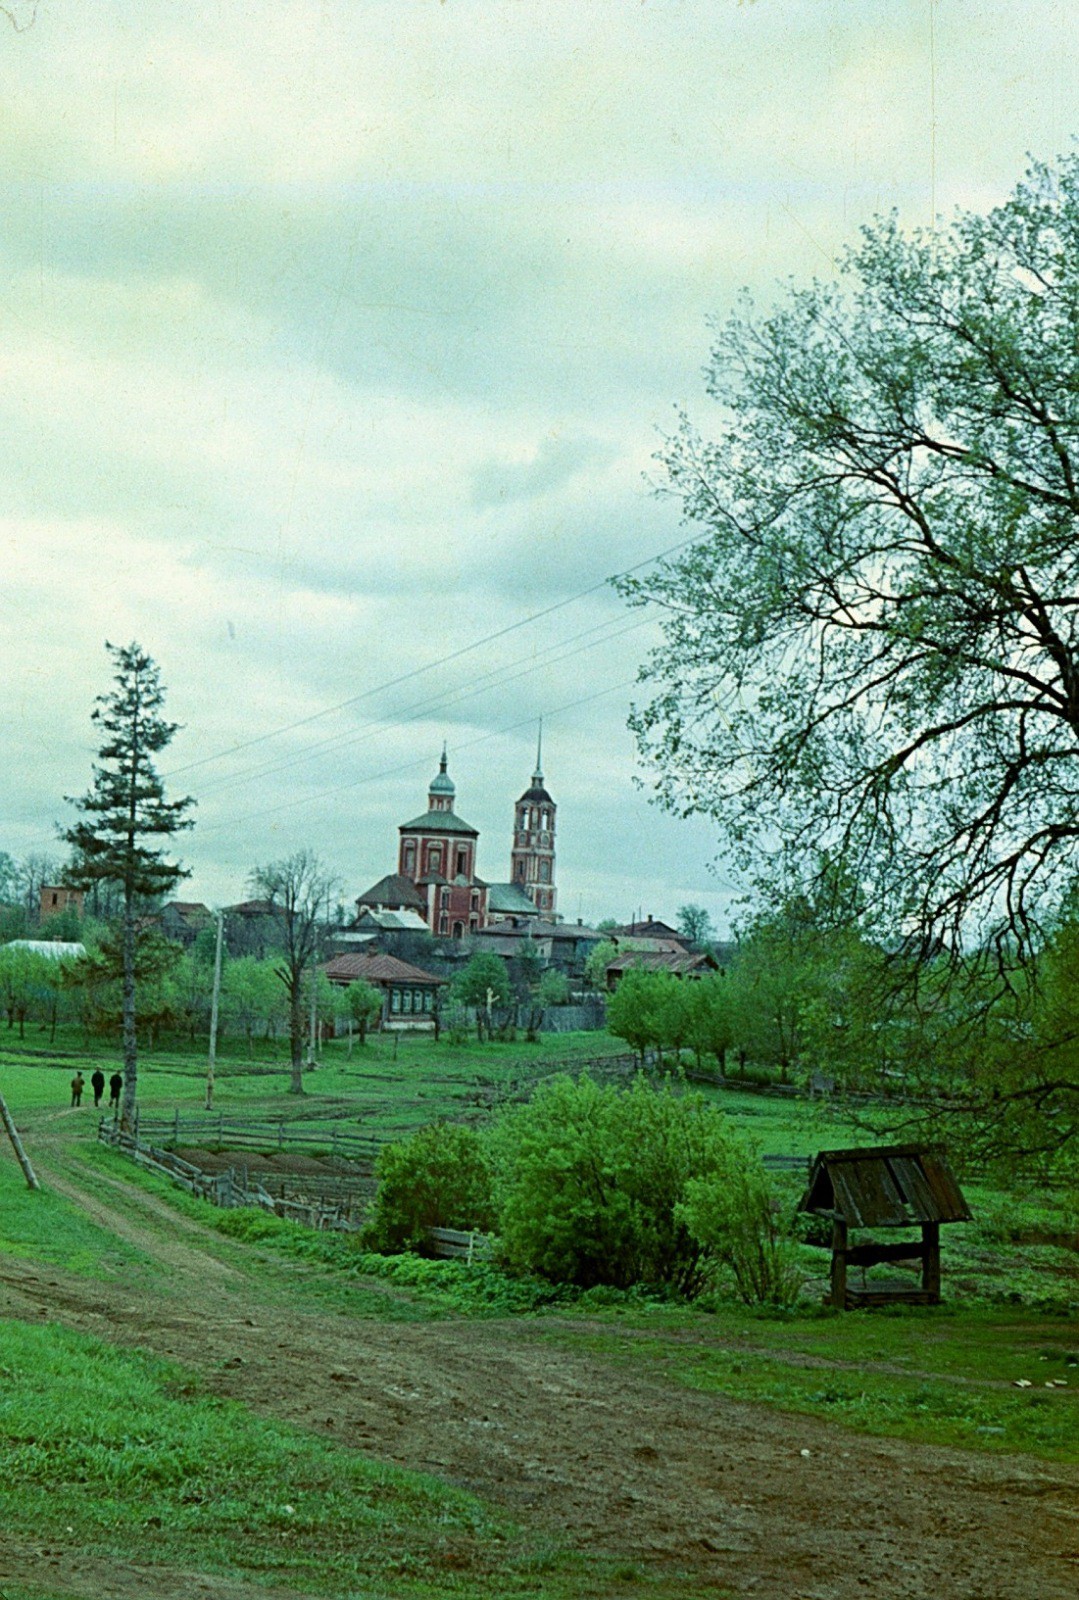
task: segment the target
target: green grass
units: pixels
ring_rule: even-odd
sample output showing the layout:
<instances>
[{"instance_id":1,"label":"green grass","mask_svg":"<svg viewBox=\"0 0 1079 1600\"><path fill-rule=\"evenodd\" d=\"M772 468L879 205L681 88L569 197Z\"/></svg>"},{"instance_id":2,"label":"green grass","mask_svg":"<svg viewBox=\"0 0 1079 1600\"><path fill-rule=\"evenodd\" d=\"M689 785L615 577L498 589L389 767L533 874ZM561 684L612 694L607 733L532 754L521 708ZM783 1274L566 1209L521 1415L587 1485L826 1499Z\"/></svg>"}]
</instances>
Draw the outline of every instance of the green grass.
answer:
<instances>
[{"instance_id":1,"label":"green grass","mask_svg":"<svg viewBox=\"0 0 1079 1600\"><path fill-rule=\"evenodd\" d=\"M698 1389L828 1419L859 1432L990 1451L1025 1452L1051 1459L1079 1461L1079 1336L1072 1322L1019 1312L1006 1315L987 1307L896 1308L860 1314L807 1313L769 1318L725 1305L712 1312L706 1332L700 1312L653 1308L647 1315L607 1312L622 1325L602 1332L561 1327L547 1337ZM1053 1379L1065 1379L1067 1388L1045 1387ZM1026 1378L1033 1387L1016 1389L1016 1380Z\"/></svg>"},{"instance_id":2,"label":"green grass","mask_svg":"<svg viewBox=\"0 0 1079 1600\"><path fill-rule=\"evenodd\" d=\"M151 1264L144 1255L111 1232L96 1225L62 1195L47 1187L31 1192L19 1168L9 1156L4 1138L0 1153L0 1242L5 1253L82 1275L106 1278L135 1265L150 1270Z\"/></svg>"},{"instance_id":3,"label":"green grass","mask_svg":"<svg viewBox=\"0 0 1079 1600\"><path fill-rule=\"evenodd\" d=\"M240 1576L317 1593L351 1595L559 1597L587 1593L605 1596L687 1592L667 1588L530 1539L472 1496L430 1477L389 1467L286 1426L260 1419L238 1404L209 1397L180 1368L59 1329L0 1323L0 1519L9 1537L74 1541L82 1553Z\"/></svg>"}]
</instances>

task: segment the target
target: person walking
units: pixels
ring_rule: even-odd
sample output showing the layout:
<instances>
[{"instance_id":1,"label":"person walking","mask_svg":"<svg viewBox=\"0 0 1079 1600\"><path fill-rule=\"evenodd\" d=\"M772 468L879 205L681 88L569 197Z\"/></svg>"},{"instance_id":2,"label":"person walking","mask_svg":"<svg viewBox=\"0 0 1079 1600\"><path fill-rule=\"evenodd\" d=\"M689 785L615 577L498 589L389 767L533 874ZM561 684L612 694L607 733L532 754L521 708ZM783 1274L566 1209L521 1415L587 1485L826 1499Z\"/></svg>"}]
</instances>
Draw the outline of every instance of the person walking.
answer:
<instances>
[{"instance_id":1,"label":"person walking","mask_svg":"<svg viewBox=\"0 0 1079 1600\"><path fill-rule=\"evenodd\" d=\"M71 1103L72 1107L80 1106L82 1093L85 1086L85 1081L80 1071L77 1070L75 1075L71 1081Z\"/></svg>"},{"instance_id":2,"label":"person walking","mask_svg":"<svg viewBox=\"0 0 1079 1600\"><path fill-rule=\"evenodd\" d=\"M114 1072L109 1081L110 1095L109 1107L119 1108L121 1091L123 1086L123 1076L118 1072Z\"/></svg>"},{"instance_id":3,"label":"person walking","mask_svg":"<svg viewBox=\"0 0 1079 1600\"><path fill-rule=\"evenodd\" d=\"M105 1076L99 1067L93 1073L90 1080L93 1093L95 1108L99 1106L101 1101L105 1086Z\"/></svg>"}]
</instances>

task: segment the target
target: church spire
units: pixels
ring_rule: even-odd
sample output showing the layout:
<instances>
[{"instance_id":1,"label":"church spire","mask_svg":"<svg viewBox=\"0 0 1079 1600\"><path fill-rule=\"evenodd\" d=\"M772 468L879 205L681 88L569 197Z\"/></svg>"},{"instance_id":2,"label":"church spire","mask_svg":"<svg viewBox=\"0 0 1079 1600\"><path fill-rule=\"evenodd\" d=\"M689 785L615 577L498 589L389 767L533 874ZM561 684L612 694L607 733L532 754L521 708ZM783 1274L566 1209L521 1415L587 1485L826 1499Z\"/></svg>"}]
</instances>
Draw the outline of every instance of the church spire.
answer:
<instances>
[{"instance_id":1,"label":"church spire","mask_svg":"<svg viewBox=\"0 0 1079 1600\"><path fill-rule=\"evenodd\" d=\"M453 811L455 787L447 772L447 748L444 740L439 766L439 772L431 781L428 793L430 810Z\"/></svg>"},{"instance_id":2,"label":"church spire","mask_svg":"<svg viewBox=\"0 0 1079 1600\"><path fill-rule=\"evenodd\" d=\"M535 770L532 779L533 785L543 785L542 758L542 717L540 717L538 725L537 750Z\"/></svg>"}]
</instances>

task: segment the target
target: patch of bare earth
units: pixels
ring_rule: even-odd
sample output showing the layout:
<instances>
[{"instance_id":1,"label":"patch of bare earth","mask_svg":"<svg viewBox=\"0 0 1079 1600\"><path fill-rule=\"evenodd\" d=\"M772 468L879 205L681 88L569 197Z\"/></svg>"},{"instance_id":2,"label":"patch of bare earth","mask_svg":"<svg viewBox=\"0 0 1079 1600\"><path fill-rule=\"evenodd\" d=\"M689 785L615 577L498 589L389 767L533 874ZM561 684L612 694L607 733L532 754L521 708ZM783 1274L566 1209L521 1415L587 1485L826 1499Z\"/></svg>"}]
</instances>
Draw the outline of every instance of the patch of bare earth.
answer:
<instances>
[{"instance_id":1,"label":"patch of bare earth","mask_svg":"<svg viewBox=\"0 0 1079 1600\"><path fill-rule=\"evenodd\" d=\"M655 1376L625 1371L588 1352L566 1352L545 1339L543 1320L393 1324L285 1309L260 1292L257 1276L222 1266L217 1236L125 1185L115 1204L83 1194L69 1175L59 1183L97 1219L169 1267L168 1287L140 1282L137 1269L111 1283L89 1282L9 1259L0 1266L0 1315L50 1319L176 1360L200 1372L213 1390L385 1460L431 1472L505 1507L516 1519L566 1542L675 1571L691 1571L700 1583L761 1600L850 1600L868 1595L896 1600L1073 1600L1079 1589L1079 1470L1017 1457L997 1457L860 1437L822 1422L684 1389ZM198 1581L114 1567L111 1578L67 1551L58 1553L65 1591L135 1599L199 1593ZM0 1581L30 1581L8 1549L0 1559ZM214 1583L208 1590L226 1600L246 1600L246 1587Z\"/></svg>"}]
</instances>

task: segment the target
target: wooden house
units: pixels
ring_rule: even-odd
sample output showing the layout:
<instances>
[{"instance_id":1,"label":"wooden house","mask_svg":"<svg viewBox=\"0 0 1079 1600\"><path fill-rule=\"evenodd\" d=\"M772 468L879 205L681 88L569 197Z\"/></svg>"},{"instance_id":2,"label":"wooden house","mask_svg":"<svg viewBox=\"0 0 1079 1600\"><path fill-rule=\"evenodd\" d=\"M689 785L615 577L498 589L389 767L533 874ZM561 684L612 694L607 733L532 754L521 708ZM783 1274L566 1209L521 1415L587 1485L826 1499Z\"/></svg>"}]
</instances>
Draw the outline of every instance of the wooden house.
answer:
<instances>
[{"instance_id":1,"label":"wooden house","mask_svg":"<svg viewBox=\"0 0 1079 1600\"><path fill-rule=\"evenodd\" d=\"M831 1289L826 1301L839 1309L899 1302L934 1305L940 1301L940 1225L971 1220L971 1212L939 1148L911 1144L823 1151L816 1156L799 1211L832 1218ZM850 1269L902 1261L920 1262L920 1281L908 1283L872 1283L851 1284ZM894 1230L920 1228L920 1240L850 1244L851 1229Z\"/></svg>"}]
</instances>

